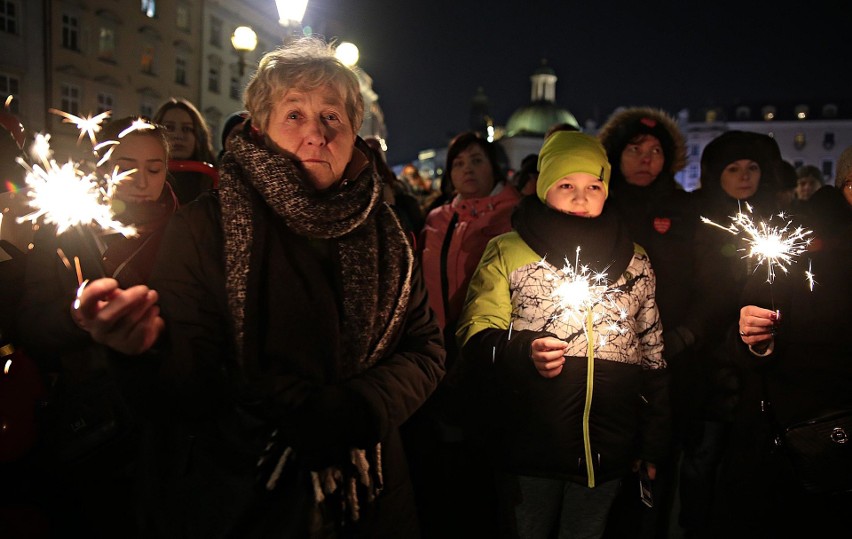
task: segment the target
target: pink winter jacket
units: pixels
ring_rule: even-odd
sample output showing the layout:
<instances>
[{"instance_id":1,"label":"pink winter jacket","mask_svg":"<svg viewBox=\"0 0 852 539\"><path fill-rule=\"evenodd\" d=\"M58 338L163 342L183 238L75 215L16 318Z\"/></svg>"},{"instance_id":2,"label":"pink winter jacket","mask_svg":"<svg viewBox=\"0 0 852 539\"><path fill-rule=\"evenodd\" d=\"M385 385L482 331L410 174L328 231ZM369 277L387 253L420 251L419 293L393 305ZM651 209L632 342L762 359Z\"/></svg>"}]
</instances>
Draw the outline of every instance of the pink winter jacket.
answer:
<instances>
[{"instance_id":1,"label":"pink winter jacket","mask_svg":"<svg viewBox=\"0 0 852 539\"><path fill-rule=\"evenodd\" d=\"M448 321L454 325L461 313L469 282L490 239L511 230L511 213L521 196L511 185L503 184L503 188L494 194L482 198L461 200L457 195L451 203L436 208L428 214L421 238L422 252L422 264L430 305L436 314L439 325L444 328ZM447 281L446 300L448 304L445 310L442 276L445 270ZM445 243L451 223L453 227L449 243L445 248Z\"/></svg>"}]
</instances>

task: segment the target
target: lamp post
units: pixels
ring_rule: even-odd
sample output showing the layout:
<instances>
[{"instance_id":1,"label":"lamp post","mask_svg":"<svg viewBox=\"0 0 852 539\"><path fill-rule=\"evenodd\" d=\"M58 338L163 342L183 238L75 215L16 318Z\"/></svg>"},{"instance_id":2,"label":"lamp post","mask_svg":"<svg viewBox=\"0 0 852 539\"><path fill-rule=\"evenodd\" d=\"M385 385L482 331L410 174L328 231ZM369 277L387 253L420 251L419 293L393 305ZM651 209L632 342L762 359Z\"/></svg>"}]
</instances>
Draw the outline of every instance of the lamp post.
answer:
<instances>
[{"instance_id":1,"label":"lamp post","mask_svg":"<svg viewBox=\"0 0 852 539\"><path fill-rule=\"evenodd\" d=\"M279 24L284 28L285 34L284 39L285 43L293 39L296 31L301 28L302 20L308 4L308 0L275 0L276 6L279 16Z\"/></svg>"},{"instance_id":2,"label":"lamp post","mask_svg":"<svg viewBox=\"0 0 852 539\"><path fill-rule=\"evenodd\" d=\"M237 52L239 60L239 74L241 78L244 75L245 69L245 54L254 50L257 45L257 35L249 26L240 26L235 29L231 37L231 41L232 45Z\"/></svg>"}]
</instances>

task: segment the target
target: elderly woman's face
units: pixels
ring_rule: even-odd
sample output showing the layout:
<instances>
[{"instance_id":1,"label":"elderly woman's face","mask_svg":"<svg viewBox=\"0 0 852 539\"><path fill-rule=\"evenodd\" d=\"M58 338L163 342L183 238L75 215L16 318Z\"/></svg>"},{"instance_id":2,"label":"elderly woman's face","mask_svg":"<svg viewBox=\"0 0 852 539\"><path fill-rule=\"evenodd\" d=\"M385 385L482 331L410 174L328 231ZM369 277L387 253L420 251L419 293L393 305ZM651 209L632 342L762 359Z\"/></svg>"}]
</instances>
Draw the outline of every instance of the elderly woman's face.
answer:
<instances>
[{"instance_id":1,"label":"elderly woman's face","mask_svg":"<svg viewBox=\"0 0 852 539\"><path fill-rule=\"evenodd\" d=\"M292 88L275 104L269 117L266 135L282 149L295 155L302 163L315 187L320 190L328 188L340 180L353 153L355 134L342 99L334 89L324 88L307 92Z\"/></svg>"}]
</instances>

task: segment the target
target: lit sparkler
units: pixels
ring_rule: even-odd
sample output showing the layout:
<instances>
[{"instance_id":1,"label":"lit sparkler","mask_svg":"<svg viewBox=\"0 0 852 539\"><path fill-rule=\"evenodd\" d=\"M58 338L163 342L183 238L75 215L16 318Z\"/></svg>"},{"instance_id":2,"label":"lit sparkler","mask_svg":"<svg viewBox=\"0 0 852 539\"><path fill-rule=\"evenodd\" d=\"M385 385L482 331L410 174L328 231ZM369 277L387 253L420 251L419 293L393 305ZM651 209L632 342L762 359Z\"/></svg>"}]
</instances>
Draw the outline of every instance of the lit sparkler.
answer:
<instances>
[{"instance_id":1,"label":"lit sparkler","mask_svg":"<svg viewBox=\"0 0 852 539\"><path fill-rule=\"evenodd\" d=\"M548 273L545 278L559 283L551 294L558 307L553 317L564 322L572 321L583 327L586 333L586 319L591 316L592 325L596 324L602 317L593 310L596 305L607 305L619 313L619 320L623 322L627 317L626 310L617 306L612 298L614 290L608 286L607 275L605 271L595 272L589 266L580 264L580 247L577 247L575 259L573 266L567 258L563 267L555 272ZM626 331L618 322L613 322L602 329L609 333L622 334ZM607 333L601 333L599 345L604 346L607 341ZM543 258L539 263L539 267L550 268Z\"/></svg>"},{"instance_id":2,"label":"lit sparkler","mask_svg":"<svg viewBox=\"0 0 852 539\"><path fill-rule=\"evenodd\" d=\"M789 267L799 255L806 252L811 240L808 236L813 232L800 226L792 228L792 223L783 212L775 215L784 222L783 226L778 227L770 225L772 217L767 221L762 221L755 223L749 214L753 214L753 209L750 205L746 204L747 213L741 211L731 217L731 224L727 226L720 225L709 219L702 216L701 221L741 237L749 247L741 251L747 251L743 258L753 258L756 262L756 267L765 264L767 268L767 280L770 284L774 282L777 268L787 274ZM813 280L813 274L809 274L809 281Z\"/></svg>"},{"instance_id":3,"label":"lit sparkler","mask_svg":"<svg viewBox=\"0 0 852 539\"><path fill-rule=\"evenodd\" d=\"M60 166L52 158L41 164L29 165L19 157L18 163L27 170L25 181L30 188L28 194L33 212L19 218L18 222L33 221L43 217L46 222L56 224L58 235L75 226L88 226L94 223L103 230L118 232L128 237L136 234L135 228L115 220L111 204L117 183L133 171L106 176L102 183L95 174L87 173L80 169L79 165L70 161Z\"/></svg>"},{"instance_id":4,"label":"lit sparkler","mask_svg":"<svg viewBox=\"0 0 852 539\"><path fill-rule=\"evenodd\" d=\"M25 181L30 188L28 195L30 199L29 204L35 211L17 219L19 222L36 220L43 217L46 222L57 225L57 235L71 228L95 225L105 231L114 231L126 236L136 235L136 228L115 220L112 204L119 183L134 173L136 169L120 172L116 169L110 174L99 177L94 173L83 171L78 163L71 161L60 165L53 159L49 134L37 134L30 149L32 159L35 164L30 165L20 158L16 161L27 170ZM80 130L80 138L87 134L93 143L95 150L119 143L116 141L107 141L98 145L95 134L101 130L100 123L110 115L109 111L93 116L83 118L54 109L49 110L54 113L64 117L66 122L75 123ZM140 119L118 137L135 130L152 128L151 124ZM112 147L104 157L108 160ZM98 163L98 167L105 162L103 158Z\"/></svg>"}]
</instances>

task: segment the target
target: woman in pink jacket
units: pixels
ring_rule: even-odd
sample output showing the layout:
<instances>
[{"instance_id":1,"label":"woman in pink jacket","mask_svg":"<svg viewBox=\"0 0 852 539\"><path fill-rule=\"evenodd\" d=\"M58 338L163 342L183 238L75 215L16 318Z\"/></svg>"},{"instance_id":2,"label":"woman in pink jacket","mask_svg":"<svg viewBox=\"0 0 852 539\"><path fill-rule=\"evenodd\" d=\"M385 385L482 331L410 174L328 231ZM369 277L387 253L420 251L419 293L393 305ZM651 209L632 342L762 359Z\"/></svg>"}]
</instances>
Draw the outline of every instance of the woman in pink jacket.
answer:
<instances>
[{"instance_id":1,"label":"woman in pink jacket","mask_svg":"<svg viewBox=\"0 0 852 539\"><path fill-rule=\"evenodd\" d=\"M450 178L455 195L450 202L432 210L427 217L421 240L423 246L422 263L431 308L435 311L439 324L448 336L454 335L455 325L461 311L469 282L490 239L511 230L510 216L520 197L516 189L507 183L499 166L495 147L475 132L465 132L456 136L450 144L447 155L445 179Z\"/></svg>"}]
</instances>

